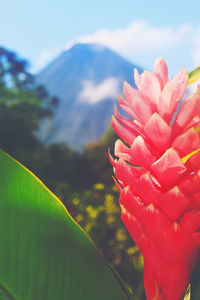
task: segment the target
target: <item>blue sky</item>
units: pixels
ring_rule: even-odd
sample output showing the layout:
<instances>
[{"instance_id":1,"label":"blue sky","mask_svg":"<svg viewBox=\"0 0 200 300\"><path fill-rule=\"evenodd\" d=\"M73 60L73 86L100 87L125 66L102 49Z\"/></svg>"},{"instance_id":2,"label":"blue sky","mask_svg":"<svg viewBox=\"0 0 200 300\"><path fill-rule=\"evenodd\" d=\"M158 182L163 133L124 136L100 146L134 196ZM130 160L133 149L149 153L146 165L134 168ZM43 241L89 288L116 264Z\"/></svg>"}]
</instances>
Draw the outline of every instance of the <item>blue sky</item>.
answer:
<instances>
[{"instance_id":1,"label":"blue sky","mask_svg":"<svg viewBox=\"0 0 200 300\"><path fill-rule=\"evenodd\" d=\"M200 64L200 1L196 0L191 2L183 0L155 1L130 1L104 0L98 1L84 0L86 1L76 0L71 1L63 0L36 0L32 1L22 0L9 0L1 2L0 34L1 45L16 51L20 56L28 59L32 66L32 70L36 71L43 67L47 62L59 54L60 51L78 41L83 42L95 42L107 45L125 57L147 68L152 68L155 58L159 56L163 56L169 64L169 69L172 74L184 65L188 71L189 71Z\"/></svg>"}]
</instances>

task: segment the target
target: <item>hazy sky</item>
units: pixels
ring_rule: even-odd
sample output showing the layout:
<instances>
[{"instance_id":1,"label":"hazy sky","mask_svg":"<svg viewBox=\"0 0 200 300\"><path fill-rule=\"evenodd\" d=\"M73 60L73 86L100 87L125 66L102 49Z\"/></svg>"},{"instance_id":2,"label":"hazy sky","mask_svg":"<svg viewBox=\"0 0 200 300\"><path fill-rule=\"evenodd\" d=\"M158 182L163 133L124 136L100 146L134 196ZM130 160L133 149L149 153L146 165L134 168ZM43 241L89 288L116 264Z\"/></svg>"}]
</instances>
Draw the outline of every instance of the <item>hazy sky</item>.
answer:
<instances>
[{"instance_id":1,"label":"hazy sky","mask_svg":"<svg viewBox=\"0 0 200 300\"><path fill-rule=\"evenodd\" d=\"M154 0L143 1L123 0L125 1L109 0L94 1L88 0L75 0L71 1L63 0L36 0L32 1L24 0L1 0L1 6L0 29L0 37L1 45L17 52L20 56L28 59L32 66L32 71L37 71L60 52L66 46L68 47L76 41L87 42L96 42L107 45L127 58L147 68L152 68L154 59L159 56L163 56L169 64L170 73L172 74L184 65L189 71L200 64L200 0L191 1L179 0L158 1Z\"/></svg>"}]
</instances>

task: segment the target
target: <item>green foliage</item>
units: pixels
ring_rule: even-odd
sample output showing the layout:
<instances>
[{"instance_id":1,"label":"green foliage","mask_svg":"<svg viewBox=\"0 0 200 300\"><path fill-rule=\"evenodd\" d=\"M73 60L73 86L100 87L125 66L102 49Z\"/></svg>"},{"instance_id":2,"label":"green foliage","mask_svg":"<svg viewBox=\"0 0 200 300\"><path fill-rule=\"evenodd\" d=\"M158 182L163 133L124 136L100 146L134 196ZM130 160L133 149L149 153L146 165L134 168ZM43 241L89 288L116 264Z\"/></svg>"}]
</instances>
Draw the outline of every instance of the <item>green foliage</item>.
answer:
<instances>
[{"instance_id":1,"label":"green foliage","mask_svg":"<svg viewBox=\"0 0 200 300\"><path fill-rule=\"evenodd\" d=\"M32 169L59 198L66 205L69 212L94 241L101 253L112 266L116 269L127 284L134 290L136 299L144 299L143 280L143 267L142 258L138 250L121 221L120 211L118 201L119 195L117 190L113 187L112 169L108 161L108 146L112 147L112 143L114 135L113 132L107 140L94 143L88 146L82 154L77 153L62 144L55 144L47 147L32 167Z\"/></svg>"},{"instance_id":2,"label":"green foliage","mask_svg":"<svg viewBox=\"0 0 200 300\"><path fill-rule=\"evenodd\" d=\"M113 273L102 257L98 254L94 245L88 238L77 224L75 223L59 200L50 192L46 188L37 178L26 169L4 153L0 151L0 175L1 179L0 184L0 211L2 212L0 220L0 229L1 243L0 260L1 264L0 271L1 283L0 287L1 299L40 300L46 299L50 300L65 299L98 300L102 299L119 300L131 299L129 292L117 275Z\"/></svg>"},{"instance_id":3,"label":"green foliage","mask_svg":"<svg viewBox=\"0 0 200 300\"><path fill-rule=\"evenodd\" d=\"M35 135L35 131L38 130L40 123L44 118L52 116L53 108L55 105L55 98L51 99L43 86L34 86L34 79L31 74L27 70L28 64L25 60L18 58L15 53L0 47L0 147L10 154L13 155L22 162L26 164L30 162L30 158L38 154L42 150L43 146Z\"/></svg>"},{"instance_id":4,"label":"green foliage","mask_svg":"<svg viewBox=\"0 0 200 300\"><path fill-rule=\"evenodd\" d=\"M135 292L135 299L144 299L143 280L143 259L137 248L134 244L124 225L121 223L120 210L118 202L118 192L115 186L106 186L102 183L97 183L91 188L83 193L79 193L75 192L69 199L68 197L66 204L69 211L80 225L88 234L92 239L102 254L106 259L117 271L125 281Z\"/></svg>"},{"instance_id":5,"label":"green foliage","mask_svg":"<svg viewBox=\"0 0 200 300\"><path fill-rule=\"evenodd\" d=\"M31 168L59 198L66 205L69 212L92 239L102 254L111 265L115 268L126 283L134 290L136 299L145 299L143 285L143 264L141 255L132 240L121 221L120 211L118 201L119 195L117 189L113 186L112 169L108 160L108 147L113 147L114 135L112 130L108 139L94 143L88 146L82 154L77 153L62 144L56 144L48 146L40 155Z\"/></svg>"},{"instance_id":6,"label":"green foliage","mask_svg":"<svg viewBox=\"0 0 200 300\"><path fill-rule=\"evenodd\" d=\"M189 84L190 84L200 79L200 66L198 67L189 73Z\"/></svg>"},{"instance_id":7,"label":"green foliage","mask_svg":"<svg viewBox=\"0 0 200 300\"><path fill-rule=\"evenodd\" d=\"M42 180L44 180L48 187L54 190L59 186L68 184L72 190L79 190L84 189L86 184L88 186L91 178L86 159L80 154L75 152L68 147L62 144L52 144L44 149L40 154L40 155L34 162L32 169ZM62 198L67 197L67 193L63 190Z\"/></svg>"},{"instance_id":8,"label":"green foliage","mask_svg":"<svg viewBox=\"0 0 200 300\"><path fill-rule=\"evenodd\" d=\"M0 86L7 87L14 87L23 88L28 84L32 83L33 79L33 76L27 71L28 67L28 63L26 60L22 59L19 58L16 53L13 52L4 48L0 47Z\"/></svg>"},{"instance_id":9,"label":"green foliage","mask_svg":"<svg viewBox=\"0 0 200 300\"><path fill-rule=\"evenodd\" d=\"M114 183L113 182L112 175L113 175L111 166L108 157L108 148L110 148L112 152L114 148L114 144L116 140L116 135L113 130L111 126L110 126L107 131L101 139L100 141L93 143L89 144L86 148L83 154L83 155L87 162L87 168L89 167L90 174L92 175L90 179L90 186L92 186L97 182L101 182L110 186Z\"/></svg>"},{"instance_id":10,"label":"green foliage","mask_svg":"<svg viewBox=\"0 0 200 300\"><path fill-rule=\"evenodd\" d=\"M11 154L15 154L15 156L19 156L19 152L23 150L24 154L28 152L32 152L36 150L40 145L40 143L33 133L37 129L42 112L43 114L43 109L39 107L38 99L34 93L30 92L21 91L18 89L13 90L8 90L4 93L4 97L1 97L0 102L0 144L2 148Z\"/></svg>"},{"instance_id":11,"label":"green foliage","mask_svg":"<svg viewBox=\"0 0 200 300\"><path fill-rule=\"evenodd\" d=\"M79 153L75 152L67 146L63 144L53 144L46 147L34 161L34 164L29 165L32 170L44 181L47 186L53 190L57 194L60 190L59 196L63 201L67 201L73 191L81 192L82 193L86 190L92 188L95 183L99 182L111 186L113 185L112 170L108 158L108 148L112 143L114 135L113 131L109 138L106 142L105 140L90 144L83 153Z\"/></svg>"},{"instance_id":12,"label":"green foliage","mask_svg":"<svg viewBox=\"0 0 200 300\"><path fill-rule=\"evenodd\" d=\"M35 133L43 119L49 117L53 117L53 109L57 107L58 103L58 99L54 97L50 99L46 90L42 87L32 87L33 79L26 69L28 65L25 61L21 60L15 55L5 50L2 56L0 51L0 71L2 75L0 86L0 147L29 167L66 204L71 215L75 217L79 224L84 227L88 234L95 242L101 253L116 269L121 275L128 285L133 288L136 293L135 299L144 299L142 272L142 258L121 222L117 190L113 189L112 170L108 160L107 150L109 146L112 150L116 137L111 127L101 140L88 146L82 154L75 152L65 145L59 144L54 144L47 147L40 143ZM62 273L57 275L58 281L63 275ZM19 220L23 219L22 214L19 212ZM59 239L58 249L62 243ZM64 237L60 234L60 240ZM67 241L64 238L63 245ZM66 251L66 257L63 259L68 259ZM25 223L22 224L26 227Z\"/></svg>"}]
</instances>

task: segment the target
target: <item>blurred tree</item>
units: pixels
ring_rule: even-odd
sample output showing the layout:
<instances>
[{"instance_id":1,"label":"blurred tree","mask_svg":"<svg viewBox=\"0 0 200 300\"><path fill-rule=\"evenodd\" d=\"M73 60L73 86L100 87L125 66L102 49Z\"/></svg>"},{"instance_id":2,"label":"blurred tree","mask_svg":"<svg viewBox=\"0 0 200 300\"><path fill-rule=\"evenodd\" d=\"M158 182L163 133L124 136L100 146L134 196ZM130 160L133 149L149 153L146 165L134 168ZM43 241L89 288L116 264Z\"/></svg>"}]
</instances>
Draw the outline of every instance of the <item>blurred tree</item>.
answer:
<instances>
[{"instance_id":1,"label":"blurred tree","mask_svg":"<svg viewBox=\"0 0 200 300\"><path fill-rule=\"evenodd\" d=\"M22 88L33 82L33 76L27 71L28 67L28 63L25 59L20 59L15 53L4 48L0 47L0 85L6 87L15 87Z\"/></svg>"},{"instance_id":2,"label":"blurred tree","mask_svg":"<svg viewBox=\"0 0 200 300\"><path fill-rule=\"evenodd\" d=\"M38 130L41 121L47 117L52 117L53 109L55 106L55 99L52 100L49 96L45 88L41 86L36 86L34 83L34 78L28 71L28 63L26 60L18 58L18 56L13 52L3 48L0 48L0 147L7 152L12 155L25 164L30 164L31 159L40 152L43 146L34 133Z\"/></svg>"},{"instance_id":3,"label":"blurred tree","mask_svg":"<svg viewBox=\"0 0 200 300\"><path fill-rule=\"evenodd\" d=\"M45 148L34 167L36 174L46 183L48 187L54 191L59 187L67 184L70 188L70 191L79 191L84 189L87 187L85 186L87 179L88 167L87 163L82 154L77 153L64 144L52 144ZM61 199L65 199L65 202L68 198L68 194L65 189L61 189L59 195ZM88 182L87 186L90 184Z\"/></svg>"},{"instance_id":4,"label":"blurred tree","mask_svg":"<svg viewBox=\"0 0 200 300\"><path fill-rule=\"evenodd\" d=\"M85 158L87 161L87 163L90 167L90 174L92 174L91 179L91 185L95 184L96 182L100 182L111 185L113 184L112 173L112 168L110 165L108 157L108 149L111 149L113 152L114 144L115 140L116 142L116 135L113 130L111 126L110 126L106 132L100 140L94 143L89 144L85 149L85 150L83 154Z\"/></svg>"}]
</instances>

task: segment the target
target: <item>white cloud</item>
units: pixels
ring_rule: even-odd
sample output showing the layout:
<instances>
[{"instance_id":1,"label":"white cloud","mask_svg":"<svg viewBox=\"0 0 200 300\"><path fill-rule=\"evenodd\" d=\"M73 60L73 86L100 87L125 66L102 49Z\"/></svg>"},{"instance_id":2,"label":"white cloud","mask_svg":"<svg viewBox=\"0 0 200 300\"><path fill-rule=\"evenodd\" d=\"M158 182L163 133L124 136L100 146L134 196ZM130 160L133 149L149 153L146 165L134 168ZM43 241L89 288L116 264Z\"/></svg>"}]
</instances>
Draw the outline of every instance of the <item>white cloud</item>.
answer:
<instances>
[{"instance_id":1,"label":"white cloud","mask_svg":"<svg viewBox=\"0 0 200 300\"><path fill-rule=\"evenodd\" d=\"M171 26L163 27L159 27L153 26L142 20L132 22L128 27L111 30L102 29L97 31L92 34L79 36L73 40L67 42L64 49L69 49L76 43L94 43L106 46L117 52L131 61L141 65L148 69L152 69L154 60L161 56L165 58L169 66L170 74L172 75L176 72L184 65L189 72L200 64L200 27L195 27L188 23L182 24L178 29ZM37 65L37 69L41 68L54 57L63 49L50 51L46 50L42 52L38 58Z\"/></svg>"},{"instance_id":2,"label":"white cloud","mask_svg":"<svg viewBox=\"0 0 200 300\"><path fill-rule=\"evenodd\" d=\"M152 68L152 64L156 57L163 56L167 61L169 56L169 65L174 63L175 58L176 57L177 64L184 65L184 62L180 62L186 49L190 44L194 43L194 32L197 30L189 24L183 24L177 29L169 26L167 27L158 27L149 25L146 21L139 21L135 21L126 28L113 30L99 30L89 35L85 35L78 37L72 41L68 42L66 46L72 45L78 42L81 43L96 43L107 46L120 54L130 60L140 64L148 68ZM192 61L191 53L187 53L187 54ZM189 60L186 56L184 60ZM192 63L189 61L188 65ZM173 54L174 58L172 58Z\"/></svg>"},{"instance_id":3,"label":"white cloud","mask_svg":"<svg viewBox=\"0 0 200 300\"><path fill-rule=\"evenodd\" d=\"M161 28L157 27L150 26L144 21L135 21L129 26L123 29L112 30L97 30L94 34L81 36L74 40L74 42L89 43L99 43L107 46L127 56L133 55L134 53L151 51L159 48L160 49L176 45L182 41L186 35L187 35L191 32L192 28L189 24L183 24L180 28L176 30L170 27Z\"/></svg>"},{"instance_id":4,"label":"white cloud","mask_svg":"<svg viewBox=\"0 0 200 300\"><path fill-rule=\"evenodd\" d=\"M92 81L88 80L83 81L82 84L82 89L78 96L79 101L90 104L95 104L107 98L111 98L115 99L117 94L119 93L119 80L113 77L110 77L106 79L101 83L97 85L95 85Z\"/></svg>"}]
</instances>

